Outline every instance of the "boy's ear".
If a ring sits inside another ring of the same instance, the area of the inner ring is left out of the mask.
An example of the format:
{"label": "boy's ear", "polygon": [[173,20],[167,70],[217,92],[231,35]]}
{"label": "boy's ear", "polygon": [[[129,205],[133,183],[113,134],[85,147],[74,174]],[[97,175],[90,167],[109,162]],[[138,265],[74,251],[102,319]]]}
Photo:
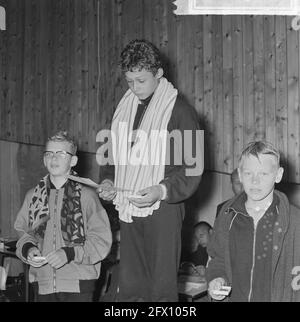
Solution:
{"label": "boy's ear", "polygon": [[285,170],[281,167],[279,167],[278,171],[277,169],[277,173],[276,177],[275,182],[278,183],[281,181],[284,171]]}
{"label": "boy's ear", "polygon": [[156,75],[154,76],[158,79],[159,79],[163,76],[164,72],[162,68],[159,68],[157,71]]}
{"label": "boy's ear", "polygon": [[239,167],[237,169],[239,181],[241,182],[241,171]]}
{"label": "boy's ear", "polygon": [[70,166],[72,167],[76,166],[76,165],[78,161],[78,157],[75,155],[71,157],[71,161]]}

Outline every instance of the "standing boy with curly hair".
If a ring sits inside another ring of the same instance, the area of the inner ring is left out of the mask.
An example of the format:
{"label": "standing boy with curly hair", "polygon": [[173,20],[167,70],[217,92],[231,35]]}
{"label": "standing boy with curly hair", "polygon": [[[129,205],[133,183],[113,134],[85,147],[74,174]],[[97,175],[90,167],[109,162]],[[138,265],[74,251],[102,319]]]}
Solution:
{"label": "standing boy with curly hair", "polygon": [[[103,179],[99,192],[100,198],[113,201],[119,213],[121,227],[119,301],[176,301],[178,297],[177,286],[177,274],[180,260],[181,244],[181,229],[184,216],[184,201],[192,195],[198,187],[203,169],[203,144],[196,139],[199,128],[198,117],[194,109],[180,99],[177,91],[165,77],[160,53],[153,44],[145,40],[133,40],[122,51],[120,64],[129,88],[121,100],[115,112],[112,123],[112,132],[116,139],[113,143],[114,159],[113,171],[102,174]],[[148,138],[156,134],[155,130],[170,135],[174,130],[180,138],[175,143],[168,146],[167,138],[152,141],[150,147]],[[188,171],[196,168],[196,171],[189,176]],[[126,189],[116,192],[114,187]],[[190,141],[185,135],[186,130],[190,135]],[[192,158],[192,151],[197,158]],[[137,162],[141,156],[142,162]]]}

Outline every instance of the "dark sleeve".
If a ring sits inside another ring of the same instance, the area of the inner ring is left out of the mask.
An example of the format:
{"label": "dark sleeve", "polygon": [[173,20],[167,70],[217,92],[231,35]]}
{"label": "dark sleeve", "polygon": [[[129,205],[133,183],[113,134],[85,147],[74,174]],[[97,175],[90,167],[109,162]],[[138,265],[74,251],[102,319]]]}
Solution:
{"label": "dark sleeve", "polygon": [[207,249],[199,245],[196,251],[194,252],[190,252],[189,250],[185,249],[182,250],[181,258],[181,262],[188,262],[192,263],[196,266],[201,265],[206,266],[208,259]]}
{"label": "dark sleeve", "polygon": [[207,250],[206,248],[199,245],[198,248],[193,257],[193,262],[196,266],[201,265],[206,266],[208,261],[208,255]]}
{"label": "dark sleeve", "polygon": [[167,190],[167,197],[165,201],[168,203],[176,203],[181,202],[189,198],[196,190],[200,182],[203,171],[204,163],[203,131],[200,130],[200,127],[197,114],[194,108],[185,103],[184,101],[177,97],[168,126],[169,135],[169,139],[167,143],[167,157],[165,171],[165,178],[160,182],[166,186]]}
{"label": "dark sleeve", "polygon": [[108,179],[114,182],[114,177],[115,169],[114,165],[103,165],[105,166],[100,166],[100,171],[99,180],[100,184],[103,180]]}
{"label": "dark sleeve", "polygon": [[74,247],[62,247],[62,251],[63,249],[66,254],[67,258],[67,262],[69,263],[74,260],[75,256],[75,252]]}
{"label": "dark sleeve", "polygon": [[223,202],[217,205],[216,216],[215,218],[217,218],[223,206],[226,202],[226,201]]}
{"label": "dark sleeve", "polygon": [[26,243],[25,243],[22,248],[22,254],[24,258],[27,258],[29,250],[31,249],[29,248],[36,247],[36,248],[38,247],[34,244],[30,242]]}
{"label": "dark sleeve", "polygon": [[225,261],[225,247],[226,243],[225,228],[226,224],[224,222],[224,213],[220,213],[214,224],[213,231],[208,244],[207,249],[208,254],[210,258],[206,272],[206,276],[207,282],[209,282],[216,278],[221,277],[228,281],[228,277],[226,276]]}

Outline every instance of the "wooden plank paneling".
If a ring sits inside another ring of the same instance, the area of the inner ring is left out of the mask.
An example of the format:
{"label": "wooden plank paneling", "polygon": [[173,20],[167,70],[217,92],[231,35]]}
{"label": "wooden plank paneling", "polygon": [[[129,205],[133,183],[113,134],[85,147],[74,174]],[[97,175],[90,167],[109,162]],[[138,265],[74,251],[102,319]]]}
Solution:
{"label": "wooden plank paneling", "polygon": [[265,84],[265,103],[266,125],[266,139],[271,142],[275,143],[276,133],[276,74],[275,63],[276,55],[275,50],[276,46],[275,31],[275,17],[264,17],[264,27],[263,31],[264,37],[264,66]]}
{"label": "wooden plank paneling", "polygon": [[[7,51],[8,45],[7,47],[8,33],[6,32],[0,32],[0,134],[2,134],[6,132],[6,127],[7,121],[5,113],[6,108],[4,107],[8,104],[6,103],[7,97],[7,65],[8,67],[7,60]],[[5,8],[7,8],[7,1],[1,0],[0,1],[0,5],[4,7]]]}
{"label": "wooden plank paneling", "polygon": [[253,75],[254,71],[253,60],[253,16],[243,16],[243,79],[243,96],[244,104],[243,102],[244,110],[244,143],[246,144],[249,142],[254,140],[255,136],[255,121],[254,98],[254,82]]}
{"label": "wooden plank paneling", "polygon": [[169,2],[165,2],[164,11],[164,19],[167,19],[167,24],[168,32],[167,30],[168,37],[167,42],[164,42],[164,44],[163,51],[166,56],[168,60],[168,66],[167,75],[172,83],[177,84],[178,72],[177,66],[176,64],[177,58],[177,54],[176,50],[177,46],[177,24],[179,20],[179,17],[174,14],[170,14],[171,11],[172,13],[172,4]]}
{"label": "wooden plank paneling", "polygon": [[[28,37],[27,38],[28,43],[27,50],[27,54],[29,58],[28,62],[29,64],[29,78],[24,80],[28,85],[27,108],[27,112],[25,115],[25,132],[28,137],[28,142],[31,143],[32,138],[35,138],[34,141],[35,142],[41,141],[34,136],[41,133],[41,108],[38,104],[38,99],[40,91],[38,87],[40,80],[38,74],[38,65],[41,58],[39,55],[39,47],[38,34],[40,30],[40,25],[38,12],[39,10],[39,0],[32,0],[30,6],[26,8],[26,13],[25,18],[27,33]],[[26,41],[25,44],[26,47]]]}
{"label": "wooden plank paneling", "polygon": [[233,169],[233,140],[234,136],[233,115],[233,61],[232,38],[232,18],[228,16],[222,18],[223,26],[222,24],[223,40],[223,125],[223,149],[224,171],[229,172]]}
{"label": "wooden plank paneling", "polygon": [[194,28],[189,33],[189,27],[191,22],[195,22],[195,17],[191,17],[191,21],[190,20],[188,25],[187,20],[183,19],[178,19],[177,36],[177,42],[176,40],[177,48],[176,52],[177,54],[176,66],[178,75],[181,75],[177,79],[175,85],[181,89],[180,94],[184,96],[187,102],[192,105],[194,104],[194,77],[190,76],[194,74],[194,53],[195,55],[194,46]]}
{"label": "wooden plank paneling", "polygon": [[8,83],[7,99],[5,107],[6,113],[5,112],[6,133],[7,137],[12,140],[16,140],[17,136],[17,123],[19,122],[20,114],[18,108],[18,103],[17,101],[19,96],[16,95],[18,78],[18,74],[17,70],[18,64],[17,65],[18,47],[19,49],[17,38],[18,31],[17,30],[18,8],[18,4],[17,0],[13,0],[9,5],[11,10],[9,27],[8,34],[9,32],[7,47],[8,47],[7,54],[7,60],[9,68],[7,70],[7,85]]}
{"label": "wooden plank paneling", "polygon": [[[80,126],[79,130],[81,134],[82,141],[81,142],[82,149],[85,151],[88,151],[88,136],[85,134],[88,134],[88,130],[89,124],[88,125],[89,111],[88,101],[89,97],[89,65],[88,67],[89,59],[89,31],[88,29],[89,25],[88,8],[89,2],[81,2],[81,8],[78,13],[81,17],[81,28],[82,32],[81,37],[81,45],[82,49],[81,56],[81,73],[79,76],[81,79],[81,103],[80,101],[81,107],[81,113]],[[93,73],[93,71],[90,72]]]}
{"label": "wooden plank paneling", "polygon": [[265,139],[265,119],[264,96],[264,44],[263,31],[263,16],[255,16],[253,22],[253,68],[254,76],[253,74],[254,86],[254,107],[255,137],[254,135],[255,140],[260,140]]}
{"label": "wooden plank paneling", "polygon": [[25,12],[24,15],[25,19],[24,26],[24,58],[23,91],[23,104],[22,108],[23,116],[23,136],[26,142],[30,143],[31,126],[34,127],[35,125],[31,125],[32,120],[34,120],[34,98],[33,85],[34,77],[32,67],[32,63],[36,58],[36,52],[34,51],[33,42],[32,44],[33,25],[31,3],[30,3],[24,7]]}
{"label": "wooden plank paneling", "polygon": [[233,69],[233,126],[234,130],[233,135],[233,168],[236,168],[238,165],[238,159],[244,143],[244,120],[243,79],[243,40],[242,17],[240,16],[233,16],[232,19],[232,39]]}
{"label": "wooden plank paneling", "polygon": [[[96,134],[95,121],[97,113],[97,98],[98,76],[97,59],[94,58],[97,57],[97,45],[98,41],[97,28],[97,1],[87,2],[87,25],[88,47],[88,54],[87,58],[88,64],[87,68],[88,74],[87,82],[88,90],[88,94],[87,109],[88,113],[86,121],[86,129],[84,133],[87,133],[87,138],[94,138],[94,140],[86,140],[87,147],[83,150],[90,151],[95,151],[96,141],[95,143]],[[104,54],[106,58],[109,54],[109,50],[112,46],[103,46],[101,50]],[[104,79],[110,79],[106,67],[106,72],[104,75]],[[106,25],[103,29],[103,34],[106,35],[108,26]],[[108,9],[104,7],[104,12],[108,12]]]}
{"label": "wooden plank paneling", "polygon": [[202,125],[203,121],[201,118],[204,114],[204,79],[203,74],[204,76],[203,53],[203,16],[199,16],[195,21],[194,27],[195,33],[195,37],[194,60],[194,79],[195,77],[194,86],[194,106],[197,112],[200,117],[200,122]]}
{"label": "wooden plank paneling", "polygon": [[0,227],[2,232],[2,236],[12,237],[16,237],[16,233],[13,228],[15,219],[18,211],[22,204],[26,193],[31,187],[37,184],[39,176],[43,175],[45,172],[41,157],[42,157],[42,149],[41,147],[2,141],[0,141],[1,156],[0,157],[0,218]]}
{"label": "wooden plank paneling", "polygon": [[[10,175],[9,180],[10,184],[6,188],[9,192],[10,205],[7,200],[5,203],[9,208],[7,212],[5,212],[9,226],[9,230],[8,228],[5,232],[9,232],[10,237],[12,236],[16,236],[16,233],[14,229],[14,224],[17,213],[19,209],[19,205],[22,204],[20,186],[19,172],[17,171],[18,167],[18,158],[17,158],[19,150],[19,144],[9,144],[9,146],[10,168],[7,169]],[[9,217],[8,214],[12,214]]]}
{"label": "wooden plank paneling", "polygon": [[[167,32],[167,23],[166,14],[164,2],[157,0],[152,0],[151,2],[148,0],[144,0],[144,5],[150,5],[152,16],[152,20],[151,22],[153,26],[152,28],[148,28],[148,26],[144,23],[143,26],[144,30],[151,29],[151,36],[149,39],[162,51],[165,46],[165,41],[168,37]],[[144,22],[146,17],[149,10],[142,9],[143,14],[141,17]],[[141,39],[142,34],[137,36]],[[142,5],[142,1],[139,3]],[[138,19],[140,18],[138,15]],[[138,22],[139,24],[139,19]]]}
{"label": "wooden plank paneling", "polygon": [[74,136],[78,134],[77,128],[78,130],[77,117],[77,106],[76,102],[77,88],[78,73],[76,73],[80,70],[76,67],[76,61],[75,57],[78,57],[77,52],[78,48],[78,44],[76,41],[79,33],[80,38],[81,36],[80,30],[77,30],[77,26],[75,24],[75,9],[77,1],[69,2],[68,14],[69,28],[68,47],[67,54],[69,58],[68,75],[69,73],[69,87],[68,100],[70,123],[69,130],[70,134]]}
{"label": "wooden plank paneling", "polygon": [[213,26],[211,16],[203,16],[203,53],[204,65],[203,69],[204,71],[203,75],[204,79],[204,104],[203,123],[205,142],[205,155],[204,153],[205,160],[205,164],[206,168],[211,169],[215,169],[214,158],[214,150],[213,146],[214,142],[213,119],[214,115],[213,111],[213,73],[212,50]]}
{"label": "wooden plank paneling", "polygon": [[[82,8],[81,6],[81,2],[77,1],[74,4],[74,17],[72,37],[73,37],[73,44],[70,45],[73,55],[71,55],[73,61],[71,61],[72,65],[72,72],[73,76],[72,81],[72,94],[71,103],[73,114],[72,118],[73,128],[73,132],[77,137],[77,139],[79,146],[83,146],[82,123],[82,80],[83,82],[82,74],[85,75],[88,71],[83,70],[82,63],[82,58],[83,48],[85,48],[84,44],[82,40],[82,19],[81,12]],[[77,67],[80,66],[80,68]]]}
{"label": "wooden plank paneling", "polygon": [[299,73],[299,43],[298,34],[290,27],[292,18],[287,18],[287,84],[288,101],[287,112],[287,120],[288,124],[287,129],[288,133],[287,142],[287,153],[288,167],[286,170],[288,171],[287,176],[288,180],[290,181],[294,180],[298,182],[300,178],[299,165],[299,148],[300,150],[299,141]]}
{"label": "wooden plank paneling", "polygon": [[11,197],[10,184],[9,186],[10,180],[10,166],[11,162],[10,153],[10,145],[8,144],[3,146],[1,143],[0,173],[0,193],[1,191],[0,198],[0,206],[1,208],[0,213],[1,219],[0,221],[1,225],[0,227],[2,236],[8,237],[11,229],[10,224],[10,217],[12,216],[11,211]]}
{"label": "wooden plank paneling", "polygon": [[222,18],[219,16],[213,16],[212,23],[213,21],[214,31],[212,41],[212,52],[213,74],[213,109],[214,113],[213,120],[213,130],[214,136],[213,145],[209,148],[213,150],[214,163],[216,168],[223,168],[224,166],[223,150],[224,144],[224,120],[223,97],[223,58],[222,53],[223,49],[222,24]]}
{"label": "wooden plank paneling", "polygon": [[41,3],[37,0],[35,1],[36,13],[36,21],[37,19],[35,30],[36,35],[35,39],[36,45],[35,45],[37,54],[35,63],[36,67],[36,70],[34,86],[34,93],[35,101],[34,108],[36,112],[36,122],[35,127],[32,133],[32,136],[35,137],[35,143],[41,145],[44,143],[44,139],[43,130],[47,123],[44,116],[45,114],[44,109],[46,109],[46,83],[47,59],[48,51],[46,51],[47,45],[47,39],[41,36],[41,31],[49,27],[44,23],[46,23],[45,15],[46,11],[45,10],[46,0]]}
{"label": "wooden plank paneling", "polygon": [[68,65],[69,61],[66,55],[68,51],[66,49],[68,48],[67,33],[66,17],[67,5],[68,3],[63,0],[58,0],[56,8],[56,33],[55,52],[56,52],[54,64],[55,76],[56,80],[54,90],[55,103],[54,103],[57,107],[56,111],[54,129],[57,130],[63,130],[69,128],[69,120],[67,116],[67,109],[68,111],[67,101],[68,75]]}
{"label": "wooden plank paneling", "polygon": [[[122,9],[122,26],[123,24],[122,33],[122,37],[124,45],[132,40],[143,37],[144,25],[144,19],[146,18],[146,14],[144,17],[143,1],[129,0],[123,0]],[[147,15],[148,19],[152,19],[146,27],[151,32],[153,28],[155,21],[155,16],[153,12],[151,14],[149,11],[149,16]],[[155,5],[155,1],[152,0],[150,5],[152,9]],[[148,39],[151,41],[152,36]],[[150,29],[149,26],[153,26]]]}
{"label": "wooden plank paneling", "polygon": [[[291,178],[291,175],[290,177],[290,181],[288,182],[295,182],[299,183],[300,181],[300,177],[299,179],[300,173],[300,161],[299,163],[300,155],[299,149],[300,144],[298,140],[297,139],[298,144],[297,142],[298,148],[296,153],[295,168],[295,177]],[[298,55],[298,90],[298,109],[299,111],[300,97],[300,55]],[[298,128],[295,132],[295,138],[300,138],[300,124],[299,126],[298,124]],[[297,34],[298,38],[298,53],[300,49],[300,33]],[[298,122],[299,125],[300,122],[300,116],[298,112],[298,118],[297,116]]]}
{"label": "wooden plank paneling", "polygon": [[112,101],[108,103],[108,107],[106,110],[106,117],[102,127],[98,128],[100,129],[108,127],[110,123],[115,109],[120,99],[124,93],[127,86],[124,81],[120,71],[116,66],[117,66],[123,45],[122,30],[123,27],[122,22],[122,1],[119,0],[114,2],[113,13],[114,17],[113,21],[114,21],[113,27],[114,26],[115,39],[114,44],[114,54],[111,60],[110,68],[111,74],[110,74],[112,79],[111,81],[113,85],[114,93]]}
{"label": "wooden plank paneling", "polygon": [[127,87],[117,66],[121,50],[132,39],[145,38],[153,42],[166,57],[169,63],[168,75],[179,91],[196,109],[205,132],[205,168],[229,174],[235,168],[243,145],[255,139],[265,138],[279,146],[288,169],[284,178],[294,182],[300,182],[300,130],[298,113],[299,89],[299,33],[290,28],[291,18],[275,16],[177,16],[173,14],[174,4],[169,0],[0,0],[0,4],[6,7],[8,29],[0,34],[0,139],[32,144],[43,145],[47,137],[58,129],[68,129],[78,140],[80,150],[92,153],[98,148],[94,138],[100,129],[108,127],[115,108]]}
{"label": "wooden plank paneling", "polygon": [[[276,81],[276,144],[282,153],[282,161],[285,168],[287,164],[287,140],[288,142],[287,133],[287,127],[288,125],[287,118],[287,55],[286,36],[287,38],[286,29],[286,17],[279,16],[275,18],[276,50],[275,48],[276,60],[275,58]],[[287,172],[283,175],[286,177]]]}

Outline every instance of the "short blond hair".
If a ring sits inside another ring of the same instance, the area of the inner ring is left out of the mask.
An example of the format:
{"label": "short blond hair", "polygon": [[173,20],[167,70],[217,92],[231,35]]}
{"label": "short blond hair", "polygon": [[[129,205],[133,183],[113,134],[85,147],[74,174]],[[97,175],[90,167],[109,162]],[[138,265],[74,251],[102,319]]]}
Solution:
{"label": "short blond hair", "polygon": [[71,152],[74,155],[76,155],[77,150],[77,146],[74,140],[69,135],[67,131],[59,131],[47,139],[46,145],[46,147],[49,142],[66,142],[70,144]]}
{"label": "short blond hair", "polygon": [[255,141],[247,144],[247,145],[242,152],[240,157],[239,160],[239,168],[241,169],[245,157],[249,157],[251,155],[257,157],[255,158],[259,158],[259,154],[263,154],[270,155],[274,156],[276,160],[277,166],[280,167],[280,152],[275,148],[273,144],[267,141]]}

